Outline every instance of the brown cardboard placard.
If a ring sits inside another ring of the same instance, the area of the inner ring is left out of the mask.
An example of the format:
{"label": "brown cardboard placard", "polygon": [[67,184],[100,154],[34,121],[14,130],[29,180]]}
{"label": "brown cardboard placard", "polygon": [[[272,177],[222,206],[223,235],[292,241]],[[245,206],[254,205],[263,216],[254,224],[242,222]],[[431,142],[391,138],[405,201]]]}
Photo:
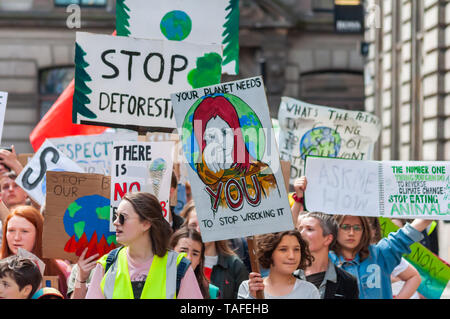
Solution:
{"label": "brown cardboard placard", "polygon": [[284,176],[285,186],[287,191],[289,194],[289,188],[290,172],[291,164],[289,161],[285,161],[281,160],[280,161],[282,172],[283,178]]}
{"label": "brown cardboard placard", "polygon": [[34,155],[34,153],[21,153],[23,154],[18,154],[17,157],[18,160],[24,168],[28,163],[29,159],[31,159]]}
{"label": "brown cardboard placard", "polygon": [[110,176],[98,174],[81,173],[48,171],[46,176],[46,205],[44,215],[43,244],[43,257],[65,259],[75,262],[86,247],[89,247],[86,258],[98,252],[99,257],[116,247],[115,234],[109,231],[110,193]]}
{"label": "brown cardboard placard", "polygon": [[58,290],[59,290],[59,277],[57,276],[43,276],[43,286],[45,287],[49,287],[54,288]]}

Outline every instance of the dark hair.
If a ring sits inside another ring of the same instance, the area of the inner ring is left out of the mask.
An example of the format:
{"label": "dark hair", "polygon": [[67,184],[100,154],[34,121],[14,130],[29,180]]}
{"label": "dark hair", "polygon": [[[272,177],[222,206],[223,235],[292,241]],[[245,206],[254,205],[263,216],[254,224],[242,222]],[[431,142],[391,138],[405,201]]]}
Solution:
{"label": "dark hair", "polygon": [[[369,251],[369,247],[371,243],[371,239],[370,224],[368,217],[360,216],[355,216],[360,219],[362,226],[362,235],[361,240],[359,244],[355,249],[356,252],[359,253],[360,259],[362,261],[368,257],[370,253]],[[334,215],[339,227],[343,222],[347,215]],[[335,251],[337,254],[341,254],[342,248],[337,240],[335,244],[331,249]]]}
{"label": "dark hair", "polygon": [[32,288],[28,298],[31,298],[34,294],[39,288],[42,282],[42,276],[40,271],[38,267],[32,260],[16,255],[12,255],[0,261],[0,278],[9,277],[13,279],[17,284],[20,291],[26,286],[30,284]]}
{"label": "dark hair", "polygon": [[188,238],[201,244],[200,261],[194,272],[200,287],[204,299],[210,299],[209,288],[209,282],[204,273],[205,246],[203,242],[202,243],[202,238],[200,233],[194,229],[186,227],[182,227],[174,232],[171,237],[170,242],[170,248],[174,249],[178,243],[180,239],[184,238]]}
{"label": "dark hair", "polygon": [[329,246],[329,247],[333,247],[335,244],[337,239],[338,229],[338,225],[334,217],[334,215],[325,214],[320,212],[308,212],[299,216],[301,218],[311,217],[317,219],[319,222],[320,226],[322,229],[322,235],[323,237],[327,236],[331,234],[333,237],[333,239]]}
{"label": "dark hair", "polygon": [[284,236],[294,236],[297,238],[300,245],[301,253],[301,259],[297,268],[298,269],[303,269],[303,270],[312,265],[314,259],[309,250],[308,244],[301,236],[300,232],[296,230],[287,231],[267,234],[256,236],[257,249],[256,254],[258,261],[262,267],[268,269],[273,263],[272,257],[273,253],[279,244],[282,240]]}
{"label": "dark hair", "polygon": [[171,181],[171,188],[175,188],[176,189],[178,185],[178,182],[177,177],[174,171],[172,172]]}
{"label": "dark hair", "polygon": [[135,192],[133,193],[127,193],[122,199],[128,201],[133,207],[135,211],[139,216],[141,221],[146,220],[151,223],[151,228],[149,232],[150,240],[152,247],[153,253],[162,258],[167,253],[169,241],[172,231],[169,223],[164,219],[161,206],[159,200],[152,194],[144,192]]}

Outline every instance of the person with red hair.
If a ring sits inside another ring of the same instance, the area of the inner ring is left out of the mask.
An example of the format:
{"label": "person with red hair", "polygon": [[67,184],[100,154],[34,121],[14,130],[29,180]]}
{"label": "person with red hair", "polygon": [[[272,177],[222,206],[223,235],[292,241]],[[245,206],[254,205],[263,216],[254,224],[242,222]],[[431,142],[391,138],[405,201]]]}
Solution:
{"label": "person with red hair", "polygon": [[20,247],[34,254],[45,263],[45,267],[44,276],[58,276],[59,280],[59,290],[66,298],[67,288],[67,278],[69,274],[66,263],[62,260],[54,259],[42,258],[42,239],[44,218],[38,210],[32,206],[21,205],[17,207],[7,216],[3,225],[3,232],[1,250],[1,259],[17,254]]}
{"label": "person with red hair", "polygon": [[[251,206],[258,206],[263,196],[267,196],[271,190],[278,189],[277,183],[272,171],[268,165],[251,155],[245,140],[239,117],[235,107],[226,95],[217,94],[212,96],[206,96],[197,107],[193,114],[193,131],[198,146],[201,151],[201,159],[199,163],[195,163],[198,175],[206,186],[211,196],[220,192],[220,198],[214,205],[213,209],[217,211],[218,205],[228,207],[238,211],[242,206],[242,200],[239,204],[233,205],[240,197],[239,190],[241,189]],[[246,105],[243,101],[239,100],[242,105]],[[228,195],[225,189],[228,184]],[[255,125],[256,130],[261,128]],[[259,144],[254,147],[263,147]],[[258,130],[256,134],[262,134]]]}

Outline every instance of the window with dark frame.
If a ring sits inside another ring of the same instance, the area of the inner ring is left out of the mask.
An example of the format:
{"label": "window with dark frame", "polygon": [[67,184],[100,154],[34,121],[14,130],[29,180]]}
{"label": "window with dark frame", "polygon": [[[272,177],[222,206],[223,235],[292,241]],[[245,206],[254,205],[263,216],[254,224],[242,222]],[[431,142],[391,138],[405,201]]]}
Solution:
{"label": "window with dark frame", "polygon": [[41,70],[39,74],[39,110],[40,120],[52,106],[59,96],[74,78],[74,66],[63,66],[61,67],[57,67]]}
{"label": "window with dark frame", "polygon": [[108,0],[54,0],[54,4],[56,7],[60,7],[67,6],[72,4],[76,4],[83,7],[106,7],[107,3]]}

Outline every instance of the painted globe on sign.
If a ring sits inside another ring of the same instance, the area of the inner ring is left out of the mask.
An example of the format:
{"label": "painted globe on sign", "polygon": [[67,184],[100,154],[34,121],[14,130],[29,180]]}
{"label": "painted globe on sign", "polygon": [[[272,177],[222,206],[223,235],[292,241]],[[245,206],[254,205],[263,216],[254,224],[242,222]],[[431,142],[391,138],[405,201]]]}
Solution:
{"label": "painted globe on sign", "polygon": [[317,127],[310,130],[304,134],[300,142],[300,154],[302,159],[305,160],[306,156],[310,155],[313,156],[334,157],[338,156],[341,145],[341,138],[338,132],[328,127]]}
{"label": "painted globe on sign", "polygon": [[179,10],[175,10],[167,13],[162,19],[160,23],[160,27],[161,31],[165,37],[169,40],[178,41],[182,41],[188,37],[192,29],[192,22],[189,16],[184,12]]}
{"label": "painted globe on sign", "polygon": [[71,237],[75,234],[77,242],[85,232],[88,242],[95,231],[99,240],[103,234],[109,245],[113,242],[116,243],[115,237],[115,233],[109,231],[110,204],[110,200],[100,195],[90,195],[88,196],[80,197],[71,203],[66,210],[63,219],[64,227],[67,234]]}

